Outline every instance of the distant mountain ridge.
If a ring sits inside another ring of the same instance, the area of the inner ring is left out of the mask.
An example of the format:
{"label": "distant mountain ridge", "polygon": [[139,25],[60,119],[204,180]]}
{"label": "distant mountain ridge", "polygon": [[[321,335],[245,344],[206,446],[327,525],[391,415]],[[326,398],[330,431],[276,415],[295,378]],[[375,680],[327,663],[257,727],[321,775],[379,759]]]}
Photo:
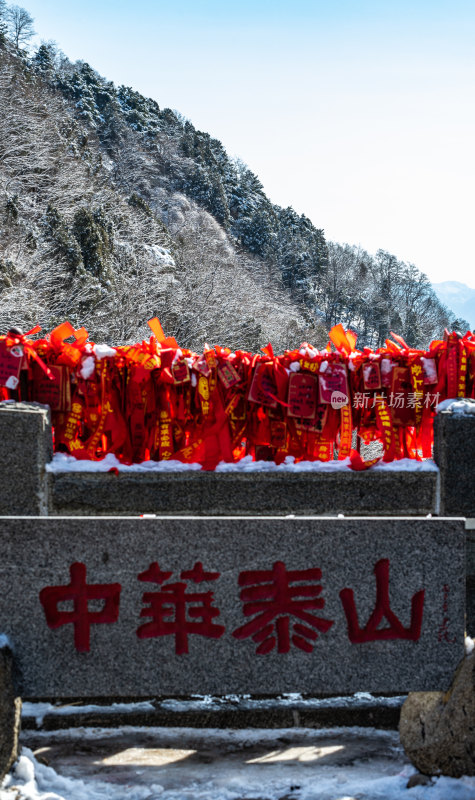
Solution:
{"label": "distant mountain ridge", "polygon": [[442,281],[444,282],[433,283],[432,286],[440,300],[453,311],[456,315],[469,321],[472,330],[475,330],[475,290],[463,283],[456,281]]}

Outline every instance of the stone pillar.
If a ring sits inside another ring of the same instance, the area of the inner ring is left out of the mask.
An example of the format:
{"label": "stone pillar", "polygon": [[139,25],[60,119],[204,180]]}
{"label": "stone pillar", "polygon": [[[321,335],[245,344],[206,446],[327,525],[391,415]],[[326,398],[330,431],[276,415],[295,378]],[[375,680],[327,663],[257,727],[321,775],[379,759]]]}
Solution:
{"label": "stone pillar", "polygon": [[434,458],[440,469],[440,516],[456,516],[475,517],[475,414],[457,414],[447,410],[437,414],[434,421]]}
{"label": "stone pillar", "polygon": [[444,516],[467,516],[467,564],[466,583],[467,633],[475,636],[475,413],[457,413],[447,410],[437,414],[434,421],[434,458],[440,469],[440,500],[439,515]]}
{"label": "stone pillar", "polygon": [[18,756],[18,741],[21,717],[21,699],[16,696],[13,678],[13,657],[6,637],[1,634],[0,639],[0,783]]}
{"label": "stone pillar", "polygon": [[49,407],[37,404],[0,402],[0,515],[9,516],[42,516],[48,514],[48,481],[45,467],[52,457],[52,436]]}

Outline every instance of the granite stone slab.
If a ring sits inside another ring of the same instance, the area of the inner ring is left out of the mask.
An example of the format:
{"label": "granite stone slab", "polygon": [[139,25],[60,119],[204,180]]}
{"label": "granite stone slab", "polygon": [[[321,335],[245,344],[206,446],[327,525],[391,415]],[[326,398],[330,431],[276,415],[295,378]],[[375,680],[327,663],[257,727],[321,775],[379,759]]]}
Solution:
{"label": "granite stone slab", "polygon": [[181,695],[245,693],[271,695],[286,692],[318,693],[395,692],[445,690],[463,653],[465,542],[464,521],[452,519],[394,518],[249,517],[83,518],[30,518],[0,519],[0,630],[11,638],[24,698]]}
{"label": "granite stone slab", "polygon": [[392,469],[357,472],[349,470],[274,473],[273,472],[225,473],[187,471],[174,473],[56,473],[50,475],[51,514],[91,515],[155,513],[161,515],[175,514],[206,515],[252,515],[282,513],[334,515],[340,513],[355,515],[425,515],[437,511],[437,471],[396,471]]}
{"label": "granite stone slab", "polygon": [[466,633],[475,639],[475,520],[470,520],[469,524],[474,527],[469,527],[467,531],[467,539],[466,548],[467,552],[466,561]]}
{"label": "granite stone slab", "polygon": [[45,467],[52,457],[52,438],[49,408],[38,404],[18,403],[0,403],[0,515],[42,515],[48,512],[48,483]]}
{"label": "granite stone slab", "polygon": [[437,414],[434,420],[434,458],[440,469],[440,513],[450,515],[461,515],[475,518],[475,416],[470,414],[455,414],[450,411],[444,411]]}

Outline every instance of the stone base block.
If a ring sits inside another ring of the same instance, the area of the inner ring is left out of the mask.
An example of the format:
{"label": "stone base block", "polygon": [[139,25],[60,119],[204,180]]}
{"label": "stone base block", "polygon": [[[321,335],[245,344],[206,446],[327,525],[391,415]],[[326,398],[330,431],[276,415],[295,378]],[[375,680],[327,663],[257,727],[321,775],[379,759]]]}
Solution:
{"label": "stone base block", "polygon": [[0,783],[18,756],[18,740],[20,728],[21,708],[21,699],[16,696],[13,679],[13,660],[11,651],[8,646],[2,646],[0,650]]}
{"label": "stone base block", "polygon": [[452,686],[447,693],[437,692],[411,693],[402,708],[400,723],[400,739],[407,755],[420,772],[430,775],[445,775],[458,778],[464,775],[475,775],[475,652],[464,660],[456,673]]}

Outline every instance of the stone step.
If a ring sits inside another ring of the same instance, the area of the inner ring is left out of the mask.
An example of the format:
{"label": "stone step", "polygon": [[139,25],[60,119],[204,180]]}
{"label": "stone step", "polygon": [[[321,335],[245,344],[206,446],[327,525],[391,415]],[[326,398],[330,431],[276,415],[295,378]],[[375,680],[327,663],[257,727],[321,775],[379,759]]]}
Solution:
{"label": "stone step", "polygon": [[307,698],[299,700],[268,698],[264,700],[243,698],[234,700],[214,698],[210,702],[187,700],[144,701],[136,703],[115,703],[111,705],[53,705],[41,703],[23,703],[22,730],[53,730],[82,727],[101,728],[116,728],[124,726],[234,729],[257,728],[272,729],[300,727],[304,728],[369,727],[396,730],[399,722],[400,711],[406,696],[378,697],[367,695],[357,695],[349,697],[329,698]]}

